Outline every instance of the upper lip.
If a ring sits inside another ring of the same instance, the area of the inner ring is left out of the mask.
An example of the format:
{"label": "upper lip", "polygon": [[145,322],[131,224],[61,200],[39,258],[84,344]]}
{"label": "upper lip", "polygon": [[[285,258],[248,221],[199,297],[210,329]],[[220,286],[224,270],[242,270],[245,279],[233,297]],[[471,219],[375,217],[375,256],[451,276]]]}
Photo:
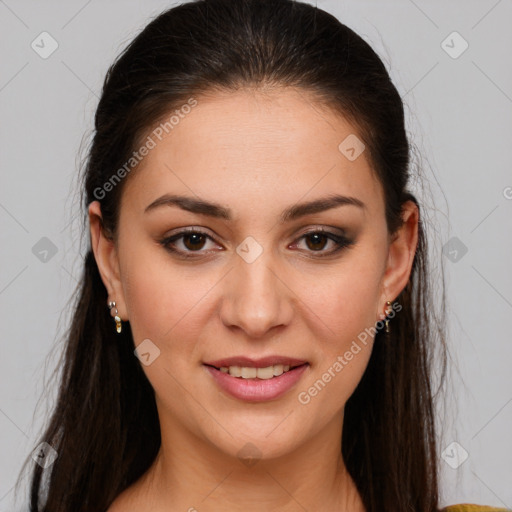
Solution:
{"label": "upper lip", "polygon": [[287,365],[294,367],[302,365],[307,363],[307,361],[283,356],[269,356],[258,359],[254,359],[244,356],[237,356],[233,357],[210,361],[203,363],[217,368],[233,366],[264,368],[280,364]]}

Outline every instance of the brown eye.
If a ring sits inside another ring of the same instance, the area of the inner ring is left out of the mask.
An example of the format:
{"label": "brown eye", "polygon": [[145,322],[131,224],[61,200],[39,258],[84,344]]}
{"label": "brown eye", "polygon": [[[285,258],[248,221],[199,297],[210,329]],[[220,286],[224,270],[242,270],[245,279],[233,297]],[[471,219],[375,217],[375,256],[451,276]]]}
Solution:
{"label": "brown eye", "polygon": [[[316,257],[321,257],[334,255],[343,249],[351,246],[355,243],[354,240],[348,239],[346,236],[321,229],[318,229],[302,235],[299,239],[299,241],[293,244],[294,247],[301,249],[300,245],[303,243],[305,247],[304,251],[311,253],[319,253],[314,255]],[[332,244],[331,248],[327,248],[329,245],[330,241]]]}
{"label": "brown eye", "polygon": [[188,249],[192,251],[202,249],[205,243],[207,238],[204,234],[196,233],[191,233],[183,236],[183,245]]}
{"label": "brown eye", "polygon": [[[305,237],[308,248],[314,251],[318,251],[324,249],[326,244],[330,239],[325,234],[321,233],[313,233],[306,236]],[[311,241],[311,243],[308,242]]]}
{"label": "brown eye", "polygon": [[212,247],[208,247],[208,242],[215,246],[214,240],[207,233],[200,231],[195,228],[191,228],[180,232],[171,236],[167,237],[160,241],[160,244],[168,251],[182,257],[189,258],[196,258],[201,256]]}
{"label": "brown eye", "polygon": [[[180,257],[189,258],[199,258],[206,255],[211,252],[207,246],[209,241],[215,246],[215,240],[206,233],[195,229],[189,229],[167,237],[159,242],[168,251],[175,254]],[[291,245],[295,248],[299,248],[302,252],[317,253],[314,257],[321,257],[334,255],[343,249],[354,244],[354,240],[351,240],[342,235],[320,229],[305,234],[299,238],[299,241]],[[305,248],[297,247],[304,242]],[[329,242],[332,242],[332,247],[328,250]]]}

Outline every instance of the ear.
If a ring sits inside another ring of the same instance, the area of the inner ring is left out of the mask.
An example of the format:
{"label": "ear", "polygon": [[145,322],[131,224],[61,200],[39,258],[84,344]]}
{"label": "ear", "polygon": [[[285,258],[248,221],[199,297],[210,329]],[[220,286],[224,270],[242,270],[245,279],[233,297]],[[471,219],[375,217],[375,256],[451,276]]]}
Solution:
{"label": "ear", "polygon": [[[122,284],[120,279],[119,264],[115,241],[107,237],[103,229],[102,221],[101,207],[99,201],[94,201],[89,204],[88,210],[92,248],[101,278],[108,292],[108,301],[116,301],[116,306],[118,313],[122,320],[128,320]],[[105,304],[106,309],[109,306]]]}
{"label": "ear", "polygon": [[402,214],[403,224],[395,234],[389,246],[388,258],[385,273],[383,277],[383,293],[381,299],[381,309],[379,313],[381,318],[386,308],[386,301],[393,301],[402,291],[406,286],[409,280],[417,247],[418,237],[419,209],[413,201],[409,200],[404,203],[402,207]]}

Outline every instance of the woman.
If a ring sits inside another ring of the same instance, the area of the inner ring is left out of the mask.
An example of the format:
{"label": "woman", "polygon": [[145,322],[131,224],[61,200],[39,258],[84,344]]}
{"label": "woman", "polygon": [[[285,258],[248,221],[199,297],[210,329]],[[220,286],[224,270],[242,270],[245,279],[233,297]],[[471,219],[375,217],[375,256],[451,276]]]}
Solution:
{"label": "woman", "polygon": [[[139,34],[108,71],[95,120],[95,132],[85,169],[84,188],[91,242],[69,335],[58,401],[40,448],[40,462],[34,466],[30,498],[31,511],[225,511],[295,510],[431,512],[440,510],[431,366],[435,343],[445,350],[443,323],[431,315],[433,300],[428,279],[427,248],[419,201],[408,191],[409,153],[402,102],[382,62],[365,41],[330,15],[307,4],[285,0],[201,0],[170,9],[156,18]],[[447,510],[498,510],[458,507]]]}

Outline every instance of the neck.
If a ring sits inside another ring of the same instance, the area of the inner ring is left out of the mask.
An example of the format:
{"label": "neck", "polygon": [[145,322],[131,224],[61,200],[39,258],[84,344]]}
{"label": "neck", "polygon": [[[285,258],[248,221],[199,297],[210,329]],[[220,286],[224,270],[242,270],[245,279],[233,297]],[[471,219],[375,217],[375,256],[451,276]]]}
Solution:
{"label": "neck", "polygon": [[[188,430],[181,429],[173,422],[161,421],[162,441],[160,450],[154,463],[138,484],[139,489],[145,489],[144,503],[152,502],[151,510],[184,510],[189,511],[228,510],[232,512],[258,512],[262,510],[286,512],[325,510],[335,510],[339,512],[364,512],[364,507],[356,487],[345,466],[341,453],[341,418],[335,418],[323,431],[311,437],[309,441],[283,456],[269,459],[262,453],[248,445],[239,453],[240,457],[234,457],[221,451],[206,440],[197,437]],[[252,459],[246,459],[247,454],[252,455]]]}

